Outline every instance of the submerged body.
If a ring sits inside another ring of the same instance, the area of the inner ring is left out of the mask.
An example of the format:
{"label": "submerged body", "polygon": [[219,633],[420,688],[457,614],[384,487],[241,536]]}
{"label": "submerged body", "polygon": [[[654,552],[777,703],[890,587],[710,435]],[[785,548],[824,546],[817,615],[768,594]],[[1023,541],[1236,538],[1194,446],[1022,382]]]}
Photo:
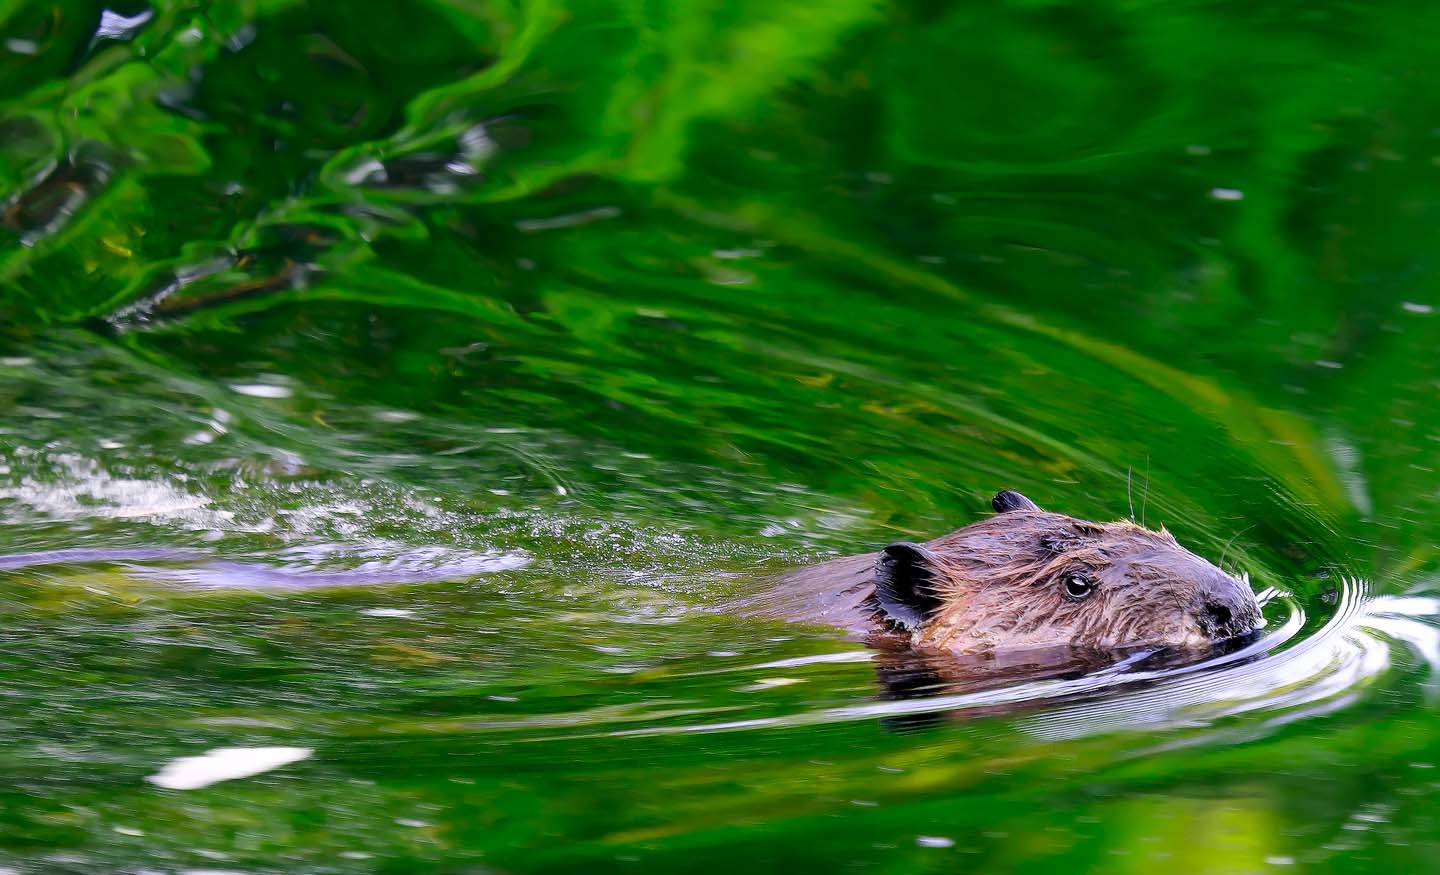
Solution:
{"label": "submerged body", "polygon": [[1154,532],[1129,522],[1095,523],[1043,511],[1019,493],[1006,491],[991,502],[998,514],[923,544],[896,543],[875,554],[842,558],[790,573],[764,599],[761,613],[842,627],[867,636],[872,642],[907,647],[919,654],[992,654],[1007,651],[1072,648],[1100,651],[1153,646],[1195,651],[1256,630],[1262,623],[1259,605],[1249,585],[1180,546],[1166,531]]}

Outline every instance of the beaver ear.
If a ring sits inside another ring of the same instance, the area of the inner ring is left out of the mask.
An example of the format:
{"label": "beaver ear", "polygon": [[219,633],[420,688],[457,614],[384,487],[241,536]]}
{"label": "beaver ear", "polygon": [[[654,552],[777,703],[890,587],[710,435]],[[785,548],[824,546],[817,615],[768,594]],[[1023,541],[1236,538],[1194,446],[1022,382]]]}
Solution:
{"label": "beaver ear", "polygon": [[878,556],[876,567],[876,600],[887,617],[905,629],[915,630],[940,606],[941,600],[936,590],[935,556],[928,550],[917,544],[901,542],[887,546]]}
{"label": "beaver ear", "polygon": [[991,503],[995,512],[1004,513],[1021,510],[1025,511],[1040,512],[1041,508],[1028,498],[1019,492],[1011,490],[1005,490],[994,496]]}

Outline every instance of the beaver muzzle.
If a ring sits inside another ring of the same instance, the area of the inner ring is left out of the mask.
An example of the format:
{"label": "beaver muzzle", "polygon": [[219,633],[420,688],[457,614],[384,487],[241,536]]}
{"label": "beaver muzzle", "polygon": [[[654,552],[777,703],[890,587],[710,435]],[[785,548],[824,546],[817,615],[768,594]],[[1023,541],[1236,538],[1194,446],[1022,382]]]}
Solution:
{"label": "beaver muzzle", "polygon": [[1212,642],[1242,636],[1256,631],[1263,623],[1258,603],[1247,584],[1218,570],[1214,573],[1206,576],[1199,583],[1189,612],[1204,636]]}

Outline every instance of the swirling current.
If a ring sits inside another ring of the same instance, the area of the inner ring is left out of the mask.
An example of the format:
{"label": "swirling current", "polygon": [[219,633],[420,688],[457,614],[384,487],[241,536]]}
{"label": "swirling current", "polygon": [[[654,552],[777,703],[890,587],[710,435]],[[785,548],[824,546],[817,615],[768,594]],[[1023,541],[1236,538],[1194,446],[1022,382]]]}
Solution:
{"label": "swirling current", "polygon": [[[1264,718],[1244,731],[1253,733],[1346,707],[1394,667],[1393,647],[1402,648],[1404,658],[1440,671],[1440,597],[1375,594],[1364,580],[1341,576],[1325,586],[1313,618],[1295,596],[1270,586],[1259,594],[1268,616],[1264,631],[1240,646],[1185,665],[1150,667],[1146,650],[1112,667],[1072,677],[1018,682],[992,690],[948,692],[939,682],[922,695],[884,702],[863,694],[855,701],[765,717],[636,727],[631,713],[616,736],[770,728],[941,713],[961,718],[969,711],[1005,709],[1027,712],[1015,725],[1042,739],[1061,739],[1108,732],[1210,727],[1250,712]],[[171,595],[210,590],[306,590],[434,584],[525,568],[533,559],[523,550],[480,550],[389,541],[371,534],[377,520],[396,509],[450,531],[476,527],[476,521],[445,513],[420,494],[382,493],[367,485],[350,492],[308,484],[287,490],[305,498],[300,506],[281,510],[289,546],[265,553],[265,561],[226,558],[202,547],[152,548],[77,547],[0,556],[0,571],[25,576],[37,583],[84,579],[87,568],[121,568],[129,587],[156,587]],[[0,491],[14,505],[53,519],[111,517],[199,531],[208,540],[229,531],[274,533],[276,519],[246,520],[176,483],[115,477],[94,461],[68,453],[19,452],[17,460],[41,457],[58,479],[21,475]],[[739,682],[748,677],[872,662],[878,654],[858,647],[837,652],[719,669]],[[703,592],[669,606],[679,616],[704,605]],[[753,679],[758,688],[804,682],[803,676]],[[551,715],[558,725],[571,721],[567,715]]]}
{"label": "swirling current", "polygon": [[[1100,872],[1432,871],[1439,850],[1440,668],[1440,271],[1432,264],[1440,174],[1431,5],[934,2],[472,1],[0,3],[0,875],[112,872],[140,875],[677,871]],[[961,677],[827,630],[726,611],[792,568],[942,534],[981,517],[992,494],[1013,488],[1075,518],[1136,519],[1248,579],[1265,601],[1265,628],[1193,662],[1146,650],[1084,670],[998,656],[984,677]]]}

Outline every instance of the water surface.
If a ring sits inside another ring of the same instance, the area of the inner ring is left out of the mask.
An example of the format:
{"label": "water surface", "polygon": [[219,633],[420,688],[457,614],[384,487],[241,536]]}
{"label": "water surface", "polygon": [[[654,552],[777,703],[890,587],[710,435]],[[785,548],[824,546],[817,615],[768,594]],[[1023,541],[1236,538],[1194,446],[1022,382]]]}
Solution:
{"label": "water surface", "polygon": [[[368,7],[327,3],[0,3],[0,701],[0,865],[16,872],[380,872],[763,871],[1429,871],[1440,848],[1437,583],[1440,294],[1433,268],[1440,174],[1434,51],[1440,13],[1421,3],[1254,8],[1230,4],[826,3],[417,2]],[[739,618],[713,609],[789,566],[941,533],[977,518],[1003,487],[1082,518],[1139,518],[1249,578],[1268,598],[1261,638],[1192,667],[1146,662],[974,688],[932,683],[900,687],[876,654],[832,631]]]}

